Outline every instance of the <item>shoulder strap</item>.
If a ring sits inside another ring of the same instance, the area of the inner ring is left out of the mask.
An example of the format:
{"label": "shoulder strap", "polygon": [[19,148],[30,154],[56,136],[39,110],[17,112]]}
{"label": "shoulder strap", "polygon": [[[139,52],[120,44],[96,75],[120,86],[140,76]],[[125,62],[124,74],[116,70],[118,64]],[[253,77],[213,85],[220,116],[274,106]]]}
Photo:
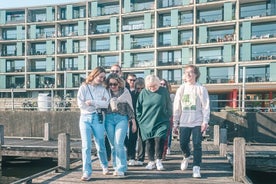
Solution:
{"label": "shoulder strap", "polygon": [[87,87],[91,96],[92,100],[94,100],[93,96],[90,89],[88,85],[86,84]]}

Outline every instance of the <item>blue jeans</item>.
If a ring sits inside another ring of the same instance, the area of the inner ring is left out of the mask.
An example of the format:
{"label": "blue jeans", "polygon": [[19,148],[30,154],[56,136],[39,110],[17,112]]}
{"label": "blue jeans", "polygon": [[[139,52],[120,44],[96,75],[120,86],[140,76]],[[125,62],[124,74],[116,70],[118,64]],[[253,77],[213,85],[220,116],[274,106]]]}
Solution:
{"label": "blue jeans", "polygon": [[105,131],[103,123],[99,123],[98,115],[95,113],[91,114],[93,115],[81,115],[80,118],[79,124],[82,143],[82,152],[83,170],[83,174],[89,177],[92,173],[91,156],[92,143],[92,139],[91,138],[93,133],[94,137],[95,145],[97,150],[97,154],[99,158],[102,168],[107,168],[108,166],[107,156],[106,151],[104,140],[104,135]]}
{"label": "blue jeans", "polygon": [[202,161],[202,138],[201,127],[199,126],[195,126],[197,127],[180,127],[180,146],[183,154],[186,158],[190,156],[191,155],[190,150],[189,144],[190,142],[190,137],[192,133],[193,152],[193,166],[200,166],[200,165]]}
{"label": "blue jeans", "polygon": [[114,170],[120,172],[126,172],[127,170],[127,158],[126,151],[124,143],[127,133],[128,127],[128,117],[126,116],[115,113],[110,113],[112,114],[106,114],[105,121],[105,126],[107,134],[107,136],[109,140],[111,148],[112,160]]}

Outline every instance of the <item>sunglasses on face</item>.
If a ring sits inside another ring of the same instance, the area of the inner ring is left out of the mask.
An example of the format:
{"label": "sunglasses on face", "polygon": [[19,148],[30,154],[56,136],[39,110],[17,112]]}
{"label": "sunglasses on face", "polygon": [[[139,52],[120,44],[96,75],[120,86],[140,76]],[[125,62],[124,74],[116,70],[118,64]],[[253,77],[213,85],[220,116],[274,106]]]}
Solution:
{"label": "sunglasses on face", "polygon": [[109,86],[116,86],[114,87],[118,86],[118,83],[109,83]]}
{"label": "sunglasses on face", "polygon": [[145,89],[142,87],[138,87],[135,89],[140,90]]}
{"label": "sunglasses on face", "polygon": [[164,83],[160,83],[161,86],[166,86],[166,84]]}
{"label": "sunglasses on face", "polygon": [[121,71],[117,70],[111,70],[111,73],[119,73]]}

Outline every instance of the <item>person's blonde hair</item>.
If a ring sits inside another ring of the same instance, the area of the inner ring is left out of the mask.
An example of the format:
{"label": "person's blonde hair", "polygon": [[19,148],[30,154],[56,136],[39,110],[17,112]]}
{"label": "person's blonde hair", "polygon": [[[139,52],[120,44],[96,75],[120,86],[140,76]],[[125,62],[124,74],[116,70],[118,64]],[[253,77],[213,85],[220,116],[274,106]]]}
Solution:
{"label": "person's blonde hair", "polygon": [[102,67],[97,67],[91,71],[87,77],[85,81],[86,84],[91,83],[96,77],[102,73],[106,73],[105,69]]}
{"label": "person's blonde hair", "polygon": [[148,89],[150,89],[147,87],[151,84],[157,85],[159,89],[160,85],[160,79],[155,75],[151,74],[151,75],[146,76],[145,81],[145,88]]}

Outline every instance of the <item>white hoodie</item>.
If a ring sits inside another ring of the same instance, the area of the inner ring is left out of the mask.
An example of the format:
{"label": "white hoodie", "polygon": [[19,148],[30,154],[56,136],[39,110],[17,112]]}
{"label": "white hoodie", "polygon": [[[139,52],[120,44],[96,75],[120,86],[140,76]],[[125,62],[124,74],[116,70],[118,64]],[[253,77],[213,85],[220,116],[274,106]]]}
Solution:
{"label": "white hoodie", "polygon": [[182,84],[177,90],[174,101],[173,112],[173,116],[174,126],[185,127],[191,127],[200,126],[204,123],[208,124],[210,116],[210,112],[209,97],[207,89],[203,86],[198,83],[194,84]]}

